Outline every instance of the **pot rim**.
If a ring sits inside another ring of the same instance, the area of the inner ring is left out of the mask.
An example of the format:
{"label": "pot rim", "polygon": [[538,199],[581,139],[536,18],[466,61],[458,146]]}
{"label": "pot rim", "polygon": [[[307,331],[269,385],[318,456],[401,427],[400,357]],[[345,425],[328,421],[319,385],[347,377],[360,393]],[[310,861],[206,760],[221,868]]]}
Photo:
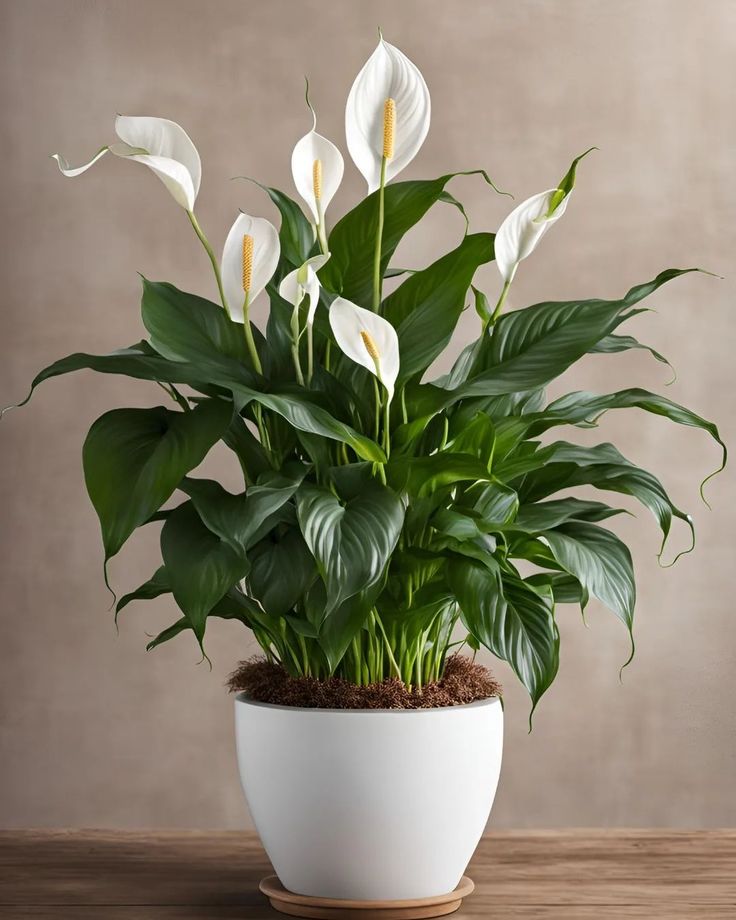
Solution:
{"label": "pot rim", "polygon": [[501,705],[501,697],[492,697],[467,703],[461,703],[448,706],[411,709],[395,708],[376,708],[354,709],[308,707],[290,706],[286,705],[261,702],[250,699],[244,691],[235,695],[235,704],[241,704],[258,708],[275,710],[285,712],[293,712],[317,714],[337,714],[367,716],[374,715],[391,715],[400,716],[412,714],[419,714],[430,715],[434,713],[442,713],[454,710],[465,710],[475,708],[481,708],[496,704]]}

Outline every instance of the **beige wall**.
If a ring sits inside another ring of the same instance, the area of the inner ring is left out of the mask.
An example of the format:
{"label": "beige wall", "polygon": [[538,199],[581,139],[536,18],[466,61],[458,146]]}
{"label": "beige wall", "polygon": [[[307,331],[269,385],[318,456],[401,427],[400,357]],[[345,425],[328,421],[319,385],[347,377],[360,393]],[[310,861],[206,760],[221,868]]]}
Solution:
{"label": "beige wall", "polygon": [[[667,394],[720,422],[727,441],[734,434],[734,62],[736,58],[736,5],[730,0],[493,0],[373,2],[256,0],[4,0],[1,6],[3,269],[0,404],[20,399],[37,368],[74,350],[105,351],[140,339],[138,271],[212,296],[208,266],[183,214],[149,173],[123,161],[104,161],[77,181],[63,179],[47,156],[58,149],[77,163],[111,138],[114,112],[165,115],[185,125],[205,163],[199,215],[218,250],[238,206],[274,216],[256,189],[227,179],[245,173],[291,192],[289,151],[308,125],[301,74],[309,73],[322,131],[343,145],[342,110],[351,81],[374,45],[377,24],[423,68],[433,97],[433,131],[406,177],[484,166],[505,187],[523,197],[557,182],[573,156],[593,143],[601,149],[584,162],[568,214],[520,272],[510,300],[515,307],[549,298],[617,295],[665,267],[697,264],[728,276],[726,281],[690,276],[662,290],[632,331],[670,357],[681,375]],[[190,637],[146,654],[146,636],[171,623],[176,613],[167,599],[126,609],[117,638],[102,581],[98,525],[83,488],[79,448],[90,422],[111,406],[156,404],[162,397],[151,385],[84,373],[44,386],[29,407],[9,414],[0,425],[0,472],[2,623],[0,678],[0,825],[194,826],[241,827],[249,820],[237,783],[225,675],[253,646],[241,627],[216,622],[208,639],[214,670],[201,665]],[[734,478],[729,472],[711,485],[712,513],[698,503],[697,482],[716,462],[716,451],[702,434],[633,412],[607,418],[596,438],[617,439],[626,455],[661,473],[675,501],[695,514],[699,550],[667,572],[656,567],[657,528],[645,513],[618,525],[635,549],[639,582],[637,656],[620,686],[617,671],[627,652],[626,635],[609,613],[592,606],[587,631],[574,608],[561,608],[561,676],[540,706],[533,735],[526,733],[527,702],[504,667],[497,669],[507,688],[507,751],[494,819],[497,826],[604,825],[727,825],[736,823],[734,705],[736,695],[733,526]],[[592,359],[566,377],[568,387],[606,390],[630,383],[662,389],[667,371],[642,354]],[[462,232],[458,214],[440,205],[401,250],[400,263],[419,267]],[[157,550],[154,529],[133,539],[110,568],[117,587],[134,587],[153,571]],[[477,229],[496,228],[509,204],[469,177],[454,184]],[[363,187],[351,164],[334,211],[350,207]],[[500,287],[494,266],[479,279],[491,295]],[[225,453],[213,458],[210,469],[232,475]],[[463,336],[474,328],[471,314],[464,317]]]}

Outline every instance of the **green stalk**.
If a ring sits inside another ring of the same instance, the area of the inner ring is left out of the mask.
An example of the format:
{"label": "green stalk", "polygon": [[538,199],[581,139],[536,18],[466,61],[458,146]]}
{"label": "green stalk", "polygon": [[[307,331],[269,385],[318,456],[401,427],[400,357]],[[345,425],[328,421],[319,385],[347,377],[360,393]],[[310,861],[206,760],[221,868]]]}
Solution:
{"label": "green stalk", "polygon": [[495,324],[500,314],[507,296],[511,283],[511,279],[510,279],[504,283],[500,296],[489,322],[492,327]]}
{"label": "green stalk", "polygon": [[299,351],[299,321],[298,306],[293,309],[291,324],[292,343],[291,352],[298,383],[303,387],[305,382],[301,367]]}
{"label": "green stalk", "polygon": [[191,211],[187,210],[187,214],[194,230],[201,242],[210,260],[215,276],[221,302],[227,314],[231,319],[224,292],[221,274],[217,259],[207,238],[197,220],[195,214]]}
{"label": "green stalk", "polygon": [[384,221],[384,196],[385,180],[387,160],[384,155],[381,163],[380,182],[378,192],[378,216],[374,256],[373,289],[373,312],[380,313],[382,281],[381,263],[382,247],[382,241]]}
{"label": "green stalk", "polygon": [[244,331],[246,342],[253,365],[256,371],[262,376],[263,371],[253,335],[249,318],[250,293],[246,290],[243,304],[244,326]]}

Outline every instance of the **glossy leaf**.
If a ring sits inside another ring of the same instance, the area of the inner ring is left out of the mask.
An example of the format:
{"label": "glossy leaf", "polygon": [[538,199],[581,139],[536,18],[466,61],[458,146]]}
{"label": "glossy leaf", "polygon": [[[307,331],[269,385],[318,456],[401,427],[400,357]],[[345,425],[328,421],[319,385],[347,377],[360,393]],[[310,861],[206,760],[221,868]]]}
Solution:
{"label": "glossy leaf", "polygon": [[551,596],[538,593],[517,576],[501,572],[497,565],[494,570],[471,560],[454,560],[449,567],[450,585],[460,605],[462,621],[468,630],[496,656],[508,662],[528,691],[535,706],[556,675],[559,662],[559,634],[554,620]]}
{"label": "glossy leaf", "polygon": [[636,592],[633,568],[630,552],[620,539],[608,531],[591,523],[574,521],[549,531],[543,535],[555,558],[562,568],[577,579],[589,595],[595,597],[608,607],[627,627],[632,643],[630,661],[634,651],[632,630]]}
{"label": "glossy leaf", "polygon": [[[371,307],[374,252],[378,193],[374,192],[361,202],[336,223],[329,236],[330,261],[319,275],[326,288],[362,306]],[[433,180],[417,180],[392,183],[385,188],[385,213],[381,259],[381,272],[384,273],[396,248],[403,237],[441,197],[446,185],[457,175],[472,175],[473,172],[448,174]],[[475,171],[480,173],[490,182],[482,171]]]}
{"label": "glossy leaf", "polygon": [[173,596],[201,644],[204,635],[206,619],[210,612],[230,588],[247,575],[249,564],[244,554],[236,551],[204,525],[192,502],[186,502],[172,512],[163,527],[161,535],[161,549]]}
{"label": "glossy leaf", "polygon": [[214,398],[201,403],[189,412],[174,412],[162,407],[147,409],[117,409],[103,415],[92,426],[83,447],[84,474],[88,492],[100,520],[106,559],[116,554],[132,532],[164,504],[185,475],[200,463],[213,445],[222,437],[232,418],[232,404]]}
{"label": "glossy leaf", "polygon": [[466,236],[458,247],[423,270],[414,273],[384,301],[383,314],[397,329],[401,359],[400,379],[404,380],[425,370],[439,355],[449,342],[460,316],[466,305],[466,296],[474,274],[481,265],[493,260],[493,234],[479,233]]}
{"label": "glossy leaf", "polygon": [[328,614],[349,598],[371,588],[382,576],[398,540],[404,517],[404,508],[398,496],[391,490],[376,483],[372,488],[366,490],[344,504],[329,490],[304,485],[299,491],[297,497],[297,515],[302,534],[314,557],[327,589]]}

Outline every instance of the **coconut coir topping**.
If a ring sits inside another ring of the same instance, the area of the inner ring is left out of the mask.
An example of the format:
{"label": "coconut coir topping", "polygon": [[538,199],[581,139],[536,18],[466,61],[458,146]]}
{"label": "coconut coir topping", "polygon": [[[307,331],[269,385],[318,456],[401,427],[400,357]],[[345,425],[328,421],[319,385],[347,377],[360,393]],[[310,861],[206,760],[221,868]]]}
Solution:
{"label": "coconut coir topping", "polygon": [[309,708],[352,709],[425,709],[465,704],[501,695],[501,687],[492,676],[488,669],[466,657],[456,654],[447,660],[444,674],[440,680],[428,683],[420,689],[409,690],[398,678],[391,678],[366,686],[360,686],[338,677],[321,680],[309,677],[291,677],[280,665],[258,658],[242,662],[229,678],[228,687],[231,692],[244,692],[254,701],[279,705]]}

